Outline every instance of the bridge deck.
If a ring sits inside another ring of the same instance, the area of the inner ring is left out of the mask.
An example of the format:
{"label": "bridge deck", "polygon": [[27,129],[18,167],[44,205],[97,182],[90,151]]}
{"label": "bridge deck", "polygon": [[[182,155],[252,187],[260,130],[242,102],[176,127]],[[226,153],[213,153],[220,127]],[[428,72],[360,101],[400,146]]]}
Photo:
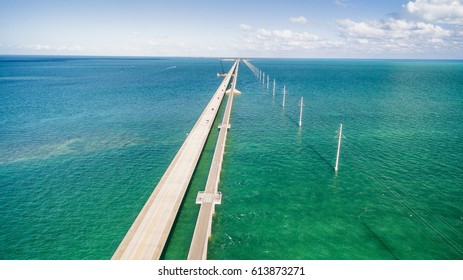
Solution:
{"label": "bridge deck", "polygon": [[234,71],[239,61],[236,61],[220,85],[196,123],[173,160],[136,219],[111,259],[159,259],[164,247],[187,188],[198,161],[224,95]]}
{"label": "bridge deck", "polygon": [[[218,186],[220,179],[220,175],[228,129],[230,126],[230,117],[233,101],[234,93],[237,92],[236,87],[236,83],[238,75],[238,71],[239,65],[237,65],[231,89],[230,89],[226,107],[217,142],[206,185],[205,191],[200,193],[200,196],[203,197],[207,194],[211,196],[215,196],[219,195],[218,190]],[[188,257],[189,260],[194,260],[207,259],[207,249],[208,239],[211,234],[212,217],[214,213],[216,201],[208,199],[210,200],[201,200],[201,206],[196,225]]]}

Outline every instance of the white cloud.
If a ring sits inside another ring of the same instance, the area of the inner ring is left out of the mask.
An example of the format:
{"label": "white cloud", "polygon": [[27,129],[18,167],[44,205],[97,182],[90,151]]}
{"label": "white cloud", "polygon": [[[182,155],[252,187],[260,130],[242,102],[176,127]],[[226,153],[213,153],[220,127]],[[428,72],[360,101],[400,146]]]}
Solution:
{"label": "white cloud", "polygon": [[272,33],[275,37],[280,38],[284,40],[288,40],[293,38],[293,32],[290,30],[287,29],[283,30],[274,30]]}
{"label": "white cloud", "polygon": [[257,32],[256,37],[260,39],[271,40],[276,40],[284,42],[297,41],[306,41],[310,40],[311,41],[319,39],[319,37],[315,35],[306,32],[300,33],[291,31],[293,30],[285,29],[281,30],[277,29],[273,30],[262,29],[258,29]]}
{"label": "white cloud", "polygon": [[249,31],[253,29],[252,28],[250,25],[246,24],[240,24],[240,26],[241,30],[245,31]]}
{"label": "white cloud", "polygon": [[292,17],[290,18],[290,22],[297,24],[299,24],[303,25],[308,24],[308,20],[303,16],[300,16],[296,17]]}
{"label": "white cloud", "polygon": [[249,33],[243,40],[244,44],[238,47],[241,50],[257,50],[274,52],[287,51],[292,51],[316,49],[320,47],[326,41],[322,40],[316,35],[305,32],[300,33],[289,29],[276,29],[272,30],[261,28],[254,32]]}
{"label": "white cloud", "polygon": [[369,42],[369,40],[367,39],[357,39],[357,42],[361,44],[368,44]]}
{"label": "white cloud", "polygon": [[449,55],[462,57],[462,34],[446,29],[434,24],[425,22],[418,22],[392,18],[385,20],[356,21],[349,19],[337,20],[339,33],[337,38],[333,36],[325,38],[309,32],[299,32],[289,29],[268,29],[262,28],[246,33],[240,42],[234,47],[240,52],[253,52],[257,54],[266,53],[267,55],[296,56],[353,57],[415,57],[419,56],[426,57],[444,56]]}
{"label": "white cloud", "polygon": [[147,43],[149,46],[156,47],[161,45],[160,42],[155,40],[150,39],[146,41],[148,42]]}
{"label": "white cloud", "polygon": [[374,21],[366,22],[355,22],[349,19],[345,19],[343,20],[339,20],[338,23],[342,29],[342,35],[346,37],[354,37],[371,38],[384,36],[385,31],[381,28],[380,23]]}
{"label": "white cloud", "polygon": [[338,21],[341,36],[345,38],[347,43],[351,46],[353,50],[360,51],[384,53],[390,52],[395,53],[404,53],[425,52],[435,48],[435,47],[449,45],[453,33],[439,26],[428,23],[408,21],[399,19],[390,19],[383,21],[370,21],[356,22],[348,19]]}
{"label": "white cloud", "polygon": [[258,29],[257,32],[258,35],[262,37],[268,37],[272,36],[272,31],[264,29]]}
{"label": "white cloud", "polygon": [[26,45],[20,46],[26,49],[39,50],[50,50],[53,48],[49,45],[41,44],[34,44],[30,45]]}
{"label": "white cloud", "polygon": [[463,25],[463,0],[415,0],[413,1],[409,1],[405,6],[410,13],[418,16],[426,20],[441,23],[454,24]]}
{"label": "white cloud", "polygon": [[416,38],[425,37],[436,38],[448,37],[452,35],[452,32],[439,26],[428,23],[408,21],[399,19],[392,19],[392,18],[385,21],[373,21],[355,22],[349,19],[339,20],[338,23],[341,29],[341,33],[344,37],[367,38],[373,38],[381,40],[407,38]]}

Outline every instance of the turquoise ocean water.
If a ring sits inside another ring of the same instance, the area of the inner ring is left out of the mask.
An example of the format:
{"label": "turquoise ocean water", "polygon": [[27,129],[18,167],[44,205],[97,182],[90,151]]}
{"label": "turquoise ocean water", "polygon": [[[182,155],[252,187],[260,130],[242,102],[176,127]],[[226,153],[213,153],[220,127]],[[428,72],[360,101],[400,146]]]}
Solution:
{"label": "turquoise ocean water", "polygon": [[[220,184],[223,195],[222,205],[217,206],[208,253],[209,259],[463,259],[463,127],[463,61],[254,59],[252,63],[270,75],[269,90],[241,63],[237,88],[243,93],[235,98]],[[219,59],[169,58],[128,58],[0,56],[0,259],[109,259],[115,250],[221,81],[215,74],[221,71]],[[167,259],[186,259],[199,207],[194,202],[198,190],[203,190],[218,131],[213,128],[163,256]],[[341,122],[344,134],[338,174],[333,173],[337,145],[336,132]],[[304,97],[303,127],[297,127],[300,97]],[[286,106],[282,108],[282,85],[287,87]],[[272,96],[273,77],[277,83],[276,95]],[[224,62],[226,72],[232,62]]]}

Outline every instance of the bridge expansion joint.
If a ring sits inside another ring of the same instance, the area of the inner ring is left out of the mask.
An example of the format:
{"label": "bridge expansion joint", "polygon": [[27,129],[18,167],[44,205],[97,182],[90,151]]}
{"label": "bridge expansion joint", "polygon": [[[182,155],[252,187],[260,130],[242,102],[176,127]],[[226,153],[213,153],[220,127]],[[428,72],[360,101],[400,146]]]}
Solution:
{"label": "bridge expansion joint", "polygon": [[222,194],[221,192],[214,193],[210,193],[203,191],[199,191],[196,200],[196,204],[210,203],[217,204],[221,204]]}
{"label": "bridge expansion joint", "polygon": [[231,124],[227,123],[229,124],[222,124],[218,125],[218,128],[219,130],[223,128],[227,128],[228,131],[231,127]]}

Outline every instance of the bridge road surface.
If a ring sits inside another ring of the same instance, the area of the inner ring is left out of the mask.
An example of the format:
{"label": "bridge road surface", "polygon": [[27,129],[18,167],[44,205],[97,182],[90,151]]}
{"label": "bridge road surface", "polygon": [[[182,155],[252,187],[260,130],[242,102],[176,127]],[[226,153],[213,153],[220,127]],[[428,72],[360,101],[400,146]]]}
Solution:
{"label": "bridge road surface", "polygon": [[238,60],[233,65],[204,110],[170,165],[132,225],[111,259],[123,259],[140,260],[159,259],[161,255],[187,188],[198,161],[223,98],[230,81],[232,74],[237,66]]}
{"label": "bridge road surface", "polygon": [[229,95],[222,123],[220,126],[220,130],[207,181],[205,191],[198,194],[197,203],[201,203],[200,211],[198,217],[188,257],[188,260],[203,260],[207,259],[207,255],[208,239],[211,235],[212,220],[215,209],[215,204],[219,204],[221,199],[221,195],[218,191],[218,186],[220,179],[220,175],[228,130],[230,127],[230,117],[233,101],[234,93],[240,93],[236,89],[236,83],[238,76],[239,65],[237,65],[231,89],[227,92]]}

